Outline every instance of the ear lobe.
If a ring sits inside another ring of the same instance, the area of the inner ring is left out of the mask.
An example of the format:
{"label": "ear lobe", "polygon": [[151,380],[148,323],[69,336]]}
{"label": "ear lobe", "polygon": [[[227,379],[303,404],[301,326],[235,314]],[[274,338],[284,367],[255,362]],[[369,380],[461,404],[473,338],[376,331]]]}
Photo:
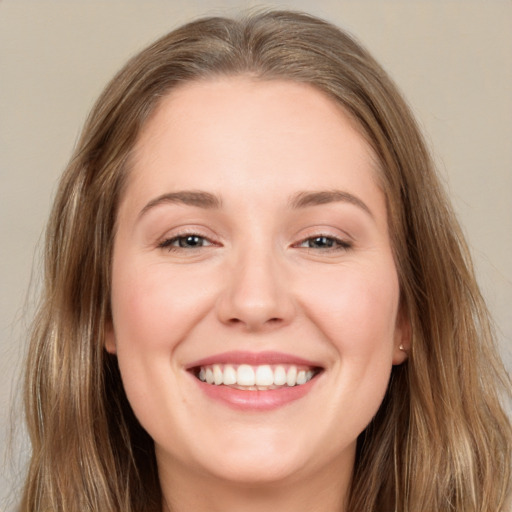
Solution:
{"label": "ear lobe", "polygon": [[397,347],[395,346],[392,362],[393,365],[399,365],[404,363],[408,358],[408,354],[404,344],[401,344]]}
{"label": "ear lobe", "polygon": [[105,328],[104,337],[104,346],[107,352],[113,355],[117,354],[116,353],[116,341],[114,329],[111,319],[107,324]]}
{"label": "ear lobe", "polygon": [[398,315],[395,330],[395,335],[393,356],[392,365],[399,365],[403,363],[408,359],[408,355],[411,347],[411,339],[412,335],[410,322],[408,314],[406,312],[404,307],[402,307]]}

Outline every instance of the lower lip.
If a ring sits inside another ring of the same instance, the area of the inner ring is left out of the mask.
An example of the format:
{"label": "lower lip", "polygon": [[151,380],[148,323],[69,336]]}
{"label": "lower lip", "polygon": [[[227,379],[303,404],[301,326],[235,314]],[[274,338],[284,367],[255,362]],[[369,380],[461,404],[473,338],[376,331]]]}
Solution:
{"label": "lower lip", "polygon": [[224,403],[234,409],[250,411],[266,411],[279,408],[300,399],[310,392],[318,379],[318,375],[305,384],[291,387],[283,387],[278,389],[261,391],[255,390],[241,390],[222,385],[214,385],[205,383],[194,377],[201,390],[210,398]]}

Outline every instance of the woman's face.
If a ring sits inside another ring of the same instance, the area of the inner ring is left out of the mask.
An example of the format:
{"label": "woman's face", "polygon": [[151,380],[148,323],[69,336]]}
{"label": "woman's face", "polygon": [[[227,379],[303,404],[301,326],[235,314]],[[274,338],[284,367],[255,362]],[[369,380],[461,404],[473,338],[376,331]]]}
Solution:
{"label": "woman's face", "polygon": [[298,481],[320,472],[334,476],[353,467],[356,439],[375,415],[383,398],[393,364],[400,364],[406,356],[399,349],[408,327],[399,314],[399,287],[388,231],[385,198],[377,183],[375,157],[349,117],[329,98],[307,85],[283,81],[259,81],[241,77],[186,84],[166,97],[143,130],[136,145],[126,190],[120,205],[113,259],[112,290],[113,325],[107,331],[106,348],[117,355],[125,389],[137,418],[154,440],[160,473],[210,476],[240,482]]}

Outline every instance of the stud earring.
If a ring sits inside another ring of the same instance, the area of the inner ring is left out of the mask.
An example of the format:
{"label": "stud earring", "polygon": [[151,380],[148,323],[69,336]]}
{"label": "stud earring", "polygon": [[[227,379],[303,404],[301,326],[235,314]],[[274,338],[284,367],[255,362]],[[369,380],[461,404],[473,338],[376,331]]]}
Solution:
{"label": "stud earring", "polygon": [[405,351],[405,348],[403,344],[401,344],[400,343],[399,348],[401,351]]}

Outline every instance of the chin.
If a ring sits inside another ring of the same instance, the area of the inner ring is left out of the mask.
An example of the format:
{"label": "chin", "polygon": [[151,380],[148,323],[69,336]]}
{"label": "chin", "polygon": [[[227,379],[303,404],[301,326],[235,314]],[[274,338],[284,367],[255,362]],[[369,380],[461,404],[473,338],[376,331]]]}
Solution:
{"label": "chin", "polygon": [[218,479],[246,485],[257,484],[276,484],[288,481],[292,482],[295,478],[305,474],[312,468],[319,466],[317,456],[321,451],[319,446],[317,450],[307,444],[302,436],[293,437],[289,429],[274,431],[264,428],[255,430],[250,434],[246,432],[244,436],[232,436],[230,444],[223,444],[209,453],[207,457],[198,462],[203,464],[203,468]]}
{"label": "chin", "polygon": [[281,484],[287,481],[293,481],[295,476],[302,472],[303,465],[301,462],[285,461],[275,458],[267,460],[243,458],[244,459],[230,462],[225,461],[210,470],[214,477],[228,482],[247,486]]}

